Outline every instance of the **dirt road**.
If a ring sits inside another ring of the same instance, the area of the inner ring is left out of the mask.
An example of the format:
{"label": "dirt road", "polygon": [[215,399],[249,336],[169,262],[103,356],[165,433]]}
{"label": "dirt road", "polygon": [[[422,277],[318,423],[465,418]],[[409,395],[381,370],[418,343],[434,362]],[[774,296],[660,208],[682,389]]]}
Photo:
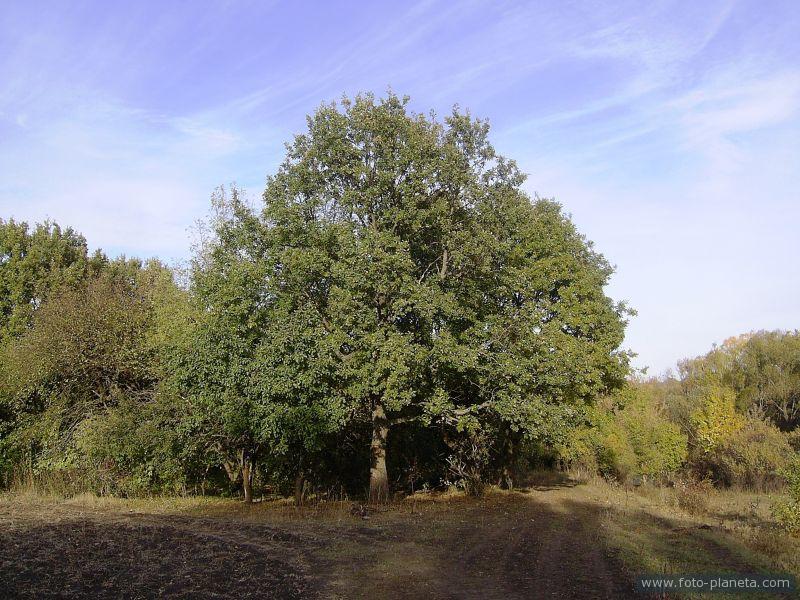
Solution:
{"label": "dirt road", "polygon": [[343,597],[372,597],[369,585],[381,596],[395,598],[634,598],[631,576],[597,534],[598,508],[584,503],[565,505],[571,495],[563,490],[548,493],[508,495],[488,498],[472,504],[466,502],[448,511],[424,511],[415,519],[412,514],[403,519],[389,517],[381,528],[385,537],[377,550],[355,561],[353,571],[333,588]]}

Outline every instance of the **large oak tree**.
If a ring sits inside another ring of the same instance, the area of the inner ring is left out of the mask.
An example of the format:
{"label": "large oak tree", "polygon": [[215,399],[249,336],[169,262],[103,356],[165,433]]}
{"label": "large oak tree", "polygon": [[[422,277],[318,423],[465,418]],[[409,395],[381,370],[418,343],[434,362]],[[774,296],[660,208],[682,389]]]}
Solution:
{"label": "large oak tree", "polygon": [[[393,425],[411,420],[469,430],[491,420],[511,433],[509,439],[540,436],[572,406],[620,384],[627,371],[628,355],[618,349],[623,338],[626,308],[611,301],[602,291],[612,270],[553,202],[528,197],[521,189],[524,179],[514,162],[497,155],[487,139],[489,125],[457,110],[443,120],[412,112],[406,99],[391,94],[381,101],[368,94],[319,108],[308,120],[308,131],[294,139],[278,172],[267,180],[263,210],[256,220],[240,217],[257,252],[233,252],[237,259],[253,263],[241,285],[268,330],[280,319],[282,329],[295,329],[288,338],[307,342],[285,344],[280,364],[304,365],[298,372],[319,374],[308,382],[352,419],[367,419],[372,426],[370,496],[377,501],[388,496],[387,441]],[[261,372],[267,379],[276,369]]]}

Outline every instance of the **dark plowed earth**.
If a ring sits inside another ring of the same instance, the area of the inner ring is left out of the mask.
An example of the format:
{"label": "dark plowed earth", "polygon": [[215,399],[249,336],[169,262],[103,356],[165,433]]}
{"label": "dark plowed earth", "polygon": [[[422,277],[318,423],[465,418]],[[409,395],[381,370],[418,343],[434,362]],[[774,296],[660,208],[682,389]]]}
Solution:
{"label": "dark plowed earth", "polygon": [[315,596],[293,555],[291,540],[274,544],[262,528],[254,527],[251,532],[237,524],[231,524],[219,531],[203,529],[202,520],[193,527],[191,521],[180,517],[173,526],[168,517],[162,518],[163,524],[156,524],[153,517],[147,517],[142,523],[100,519],[64,520],[52,525],[40,525],[23,529],[0,529],[0,598],[124,598],[306,598]]}

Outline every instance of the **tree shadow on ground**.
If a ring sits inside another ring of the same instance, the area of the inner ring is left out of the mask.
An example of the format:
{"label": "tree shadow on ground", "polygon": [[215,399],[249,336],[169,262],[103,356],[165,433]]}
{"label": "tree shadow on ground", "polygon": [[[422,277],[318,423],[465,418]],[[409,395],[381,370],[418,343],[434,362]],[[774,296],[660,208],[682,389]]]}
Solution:
{"label": "tree shadow on ground", "polygon": [[384,597],[398,598],[477,599],[584,598],[634,598],[632,580],[620,561],[587,527],[594,516],[595,507],[583,507],[579,515],[570,515],[555,503],[538,499],[527,492],[491,493],[483,498],[457,504],[422,516],[413,525],[403,518],[380,524],[395,543],[358,559],[349,580],[340,584],[337,591],[350,590],[343,597],[361,598]]}
{"label": "tree shadow on ground", "polygon": [[[626,561],[634,575],[739,574],[775,574],[776,570],[749,550],[742,541],[720,527],[664,515],[657,515],[640,508],[629,509],[611,504],[599,508],[594,504],[568,499],[563,503],[567,512],[573,514],[590,510],[594,524],[593,530],[599,542],[610,548],[617,554],[626,557]],[[713,593],[712,598],[790,598],[797,597],[790,593],[784,594],[766,593],[738,594]],[[700,596],[683,594],[675,597],[688,598]]]}

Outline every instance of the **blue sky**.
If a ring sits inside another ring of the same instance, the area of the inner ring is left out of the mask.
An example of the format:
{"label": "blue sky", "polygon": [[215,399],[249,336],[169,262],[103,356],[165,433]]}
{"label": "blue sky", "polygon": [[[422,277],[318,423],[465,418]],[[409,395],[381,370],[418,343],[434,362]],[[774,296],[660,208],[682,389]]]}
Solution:
{"label": "blue sky", "polygon": [[586,2],[236,2],[42,2],[7,0],[0,5],[0,216],[35,221],[49,217],[83,231],[91,245],[110,252],[178,260],[188,257],[193,223],[205,215],[214,186],[236,181],[256,197],[282,157],[285,141],[305,127],[305,115],[321,103],[363,90],[411,94],[415,109],[446,113],[454,102],[491,121],[494,146],[529,172],[527,191],[561,201],[581,229],[619,269],[607,291],[616,299],[627,299],[640,313],[630,324],[626,345],[639,354],[636,364],[657,373],[731,335],[759,328],[800,327],[800,1]]}

